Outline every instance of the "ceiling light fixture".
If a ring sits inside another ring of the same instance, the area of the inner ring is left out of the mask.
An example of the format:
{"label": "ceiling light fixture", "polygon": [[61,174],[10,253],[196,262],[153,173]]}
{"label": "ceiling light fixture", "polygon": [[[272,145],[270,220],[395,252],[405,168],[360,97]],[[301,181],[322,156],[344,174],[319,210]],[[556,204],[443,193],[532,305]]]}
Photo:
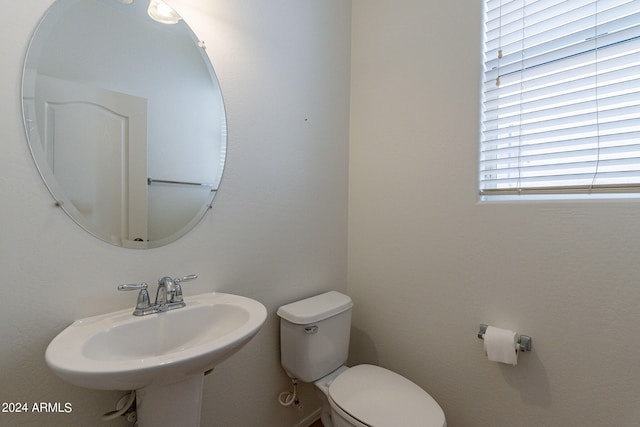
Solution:
{"label": "ceiling light fixture", "polygon": [[161,23],[166,24],[174,24],[178,23],[181,19],[180,15],[172,8],[163,1],[161,0],[151,0],[148,9],[148,15],[154,20]]}

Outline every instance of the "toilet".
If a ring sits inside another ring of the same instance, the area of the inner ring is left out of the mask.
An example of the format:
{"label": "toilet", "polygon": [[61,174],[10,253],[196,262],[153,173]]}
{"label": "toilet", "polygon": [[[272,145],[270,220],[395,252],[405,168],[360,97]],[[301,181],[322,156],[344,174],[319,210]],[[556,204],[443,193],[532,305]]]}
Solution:
{"label": "toilet", "polygon": [[378,366],[365,364],[349,367],[344,365],[348,356],[351,320],[352,300],[347,295],[334,291],[326,293],[282,306],[276,312],[280,318],[281,346],[281,363],[288,376],[307,383],[313,383],[318,389],[323,400],[322,421],[325,427],[446,427],[446,419],[443,411],[435,400],[425,391],[414,383],[398,374]]}

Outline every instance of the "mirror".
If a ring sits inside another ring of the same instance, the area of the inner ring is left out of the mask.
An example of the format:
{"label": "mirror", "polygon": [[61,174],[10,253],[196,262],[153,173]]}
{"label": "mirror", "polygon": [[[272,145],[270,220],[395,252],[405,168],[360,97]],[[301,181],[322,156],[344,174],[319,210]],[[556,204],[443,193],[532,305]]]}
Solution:
{"label": "mirror", "polygon": [[[152,248],[167,244],[184,235],[198,223],[210,207],[221,179],[226,155],[226,120],[221,91],[204,46],[180,17],[175,24],[165,24],[152,19],[149,0],[57,0],[49,9],[36,29],[27,52],[23,76],[23,117],[29,145],[39,172],[56,201],[75,222],[98,238],[118,246],[133,248]],[[151,0],[155,7],[169,8],[162,1]]]}

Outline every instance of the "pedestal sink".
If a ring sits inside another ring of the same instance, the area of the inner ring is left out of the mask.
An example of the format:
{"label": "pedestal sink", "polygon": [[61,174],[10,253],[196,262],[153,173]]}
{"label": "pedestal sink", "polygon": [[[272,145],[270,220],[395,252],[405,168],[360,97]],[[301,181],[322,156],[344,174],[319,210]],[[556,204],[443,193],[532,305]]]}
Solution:
{"label": "pedestal sink", "polygon": [[182,426],[199,426],[203,378],[205,373],[242,348],[260,329],[266,318],[266,309],[261,303],[246,297],[221,293],[209,293],[185,298],[186,306],[176,310],[142,316],[133,316],[130,309],[78,320],[73,323],[52,340],[46,351],[45,358],[48,365],[58,376],[72,384],[92,389],[115,390],[136,390],[136,401],[139,427]]}

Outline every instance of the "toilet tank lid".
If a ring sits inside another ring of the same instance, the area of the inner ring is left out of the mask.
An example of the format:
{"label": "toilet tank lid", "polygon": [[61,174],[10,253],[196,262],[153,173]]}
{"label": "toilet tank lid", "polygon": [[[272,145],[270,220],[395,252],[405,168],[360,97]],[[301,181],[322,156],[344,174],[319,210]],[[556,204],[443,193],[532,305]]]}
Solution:
{"label": "toilet tank lid", "polygon": [[320,321],[341,313],[353,307],[352,301],[350,297],[336,291],[330,291],[325,293],[288,304],[280,307],[277,311],[277,315],[283,319],[295,324],[308,324]]}

